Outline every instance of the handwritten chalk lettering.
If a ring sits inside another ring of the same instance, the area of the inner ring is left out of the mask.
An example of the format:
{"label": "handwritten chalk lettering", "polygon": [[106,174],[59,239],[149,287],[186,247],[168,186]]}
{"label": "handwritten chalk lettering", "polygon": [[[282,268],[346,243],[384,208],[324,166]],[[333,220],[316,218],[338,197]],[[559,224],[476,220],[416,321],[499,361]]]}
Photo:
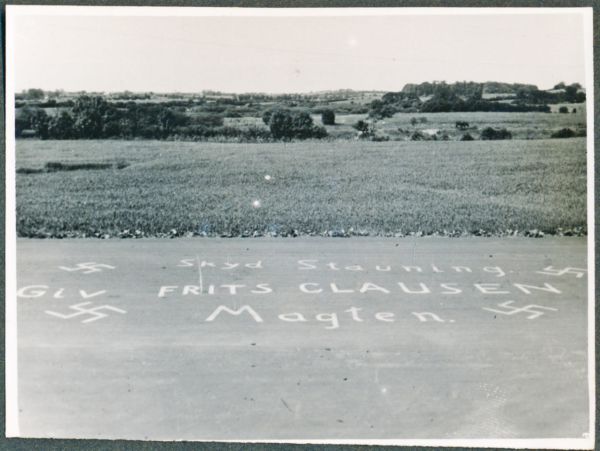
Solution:
{"label": "handwritten chalk lettering", "polygon": [[338,329],[339,327],[339,323],[338,319],[337,314],[333,313],[321,313],[316,315],[316,320],[322,322],[329,322],[330,324],[331,325],[325,327],[325,329]]}
{"label": "handwritten chalk lettering", "polygon": [[363,309],[355,307],[348,308],[350,309],[345,310],[345,312],[350,313],[353,320],[357,322],[363,322],[363,319],[359,316],[359,312]]}
{"label": "handwritten chalk lettering", "polygon": [[[17,292],[17,297],[26,298],[35,298],[42,297],[48,293],[49,287],[45,285],[32,285],[20,288]],[[106,293],[106,290],[102,290],[88,293],[86,290],[79,289],[78,292],[80,297],[84,299],[92,298]],[[52,298],[57,299],[65,299],[65,288],[60,288],[52,294]]]}
{"label": "handwritten chalk lettering", "polygon": [[214,268],[220,270],[230,270],[238,268],[259,269],[263,269],[262,262],[261,260],[254,262],[245,263],[235,262],[226,262],[219,264],[209,261],[200,260],[195,258],[187,258],[185,259],[181,259],[179,263],[175,266],[180,267],[189,267],[210,268]]}
{"label": "handwritten chalk lettering", "polygon": [[90,274],[103,271],[103,269],[108,269],[112,270],[117,268],[107,264],[91,262],[86,262],[84,263],[79,263],[73,267],[59,266],[59,269],[70,272],[82,271],[83,274]]}
{"label": "handwritten chalk lettering", "polygon": [[559,290],[547,283],[544,283],[544,287],[523,284],[517,283],[512,284],[517,288],[522,291],[526,294],[531,294],[531,290],[535,290],[544,291],[556,294],[561,294],[561,291]]}
{"label": "handwritten chalk lettering", "polygon": [[187,285],[183,287],[182,294],[183,296],[190,294],[198,295],[202,293],[200,291],[202,287],[194,285]]}
{"label": "handwritten chalk lettering", "polygon": [[345,266],[344,269],[348,271],[364,271],[364,269],[362,266],[358,265],[352,265],[348,266]]}
{"label": "handwritten chalk lettering", "polygon": [[[337,262],[321,262],[317,259],[301,259],[297,261],[298,266],[297,270],[317,270],[340,271],[365,271],[373,268],[378,272],[391,272],[395,270],[398,272],[415,273],[424,273],[428,272],[437,273],[445,273],[449,272],[458,273],[473,273],[473,267],[461,265],[451,266],[444,269],[432,263],[428,265],[412,265],[400,264],[395,266],[388,264],[376,264],[371,267],[354,263],[350,264],[345,264]],[[479,270],[500,277],[506,277],[506,272],[501,267],[495,266],[485,266]]]}
{"label": "handwritten chalk lettering", "polygon": [[391,271],[391,266],[389,265],[376,265],[375,267],[376,271],[384,272],[388,272]]}
{"label": "handwritten chalk lettering", "polygon": [[210,322],[214,321],[218,317],[221,312],[225,312],[231,315],[238,316],[245,312],[249,314],[253,318],[256,323],[262,323],[263,321],[262,317],[253,309],[249,305],[245,305],[240,308],[235,310],[231,309],[226,306],[221,305],[204,321]]}
{"label": "handwritten chalk lettering", "polygon": [[486,307],[482,307],[482,309],[488,311],[504,315],[512,315],[520,313],[528,313],[527,319],[535,319],[543,315],[545,313],[540,310],[555,311],[559,310],[556,308],[548,307],[535,304],[529,304],[522,307],[517,307],[512,305],[516,302],[511,300],[498,304],[498,306],[504,310],[500,310]]}
{"label": "handwritten chalk lettering", "polygon": [[[362,308],[352,306],[339,314],[335,312],[319,312],[312,313],[310,317],[307,314],[299,312],[288,312],[277,314],[275,319],[288,323],[304,323],[313,322],[322,323],[324,329],[329,330],[341,329],[343,323],[349,320],[350,323],[373,324],[373,318],[376,322],[391,323],[396,322],[396,314],[392,312],[377,312],[364,316],[362,312]],[[213,322],[223,317],[233,316],[238,317],[240,321],[248,321],[256,323],[267,323],[268,319],[260,314],[259,312],[249,305],[245,305],[232,308],[225,305],[219,305],[205,320],[205,322]],[[417,319],[420,323],[428,322],[441,323],[454,323],[454,320],[443,319],[437,314],[430,312],[411,312],[412,316]],[[367,318],[371,319],[371,321],[365,320]]]}
{"label": "handwritten chalk lettering", "polygon": [[210,284],[204,290],[204,287],[200,285],[185,285],[181,287],[177,285],[164,286],[160,286],[157,297],[164,298],[170,293],[181,293],[182,296],[199,296],[205,294],[211,295],[220,294],[237,295],[242,293],[248,291],[252,294],[258,295],[269,294],[274,292],[269,283],[258,283],[252,286],[248,286],[243,284],[224,284],[217,286]]}
{"label": "handwritten chalk lettering", "polygon": [[278,318],[283,321],[290,322],[306,322],[307,320],[302,314],[297,312],[292,312],[294,313],[290,313],[282,314],[278,315]]}
{"label": "handwritten chalk lettering", "polygon": [[462,290],[453,286],[458,285],[457,283],[443,283],[439,285],[441,286],[440,287],[447,291],[442,291],[441,294],[458,294],[462,293]]}
{"label": "handwritten chalk lettering", "polygon": [[496,283],[475,283],[474,285],[481,293],[486,294],[509,294],[509,291],[502,290],[498,289],[500,288],[500,284]]}
{"label": "handwritten chalk lettering", "polygon": [[85,299],[86,299],[98,296],[106,293],[106,290],[102,290],[92,293],[88,293],[84,290],[79,290],[80,296]]}
{"label": "handwritten chalk lettering", "polygon": [[419,283],[419,284],[421,288],[420,290],[412,290],[407,287],[405,283],[398,282],[398,284],[404,293],[415,294],[427,294],[431,293],[431,292],[428,287],[424,284],[423,283]]}
{"label": "handwritten chalk lettering", "polygon": [[83,323],[88,323],[110,316],[106,313],[101,312],[101,310],[107,311],[111,311],[123,314],[128,313],[124,310],[110,305],[102,305],[91,308],[85,308],[83,307],[92,304],[91,300],[90,302],[85,302],[69,306],[69,309],[75,310],[75,313],[68,314],[64,314],[54,311],[46,310],[45,313],[63,319],[69,319],[83,315],[89,315],[90,317],[81,321]]}
{"label": "handwritten chalk lettering", "polygon": [[268,283],[258,283],[260,284],[256,284],[256,288],[255,290],[251,290],[251,293],[256,294],[268,294],[273,292],[273,290],[269,285]]}
{"label": "handwritten chalk lettering", "polygon": [[459,273],[466,272],[471,273],[472,271],[470,267],[462,266],[452,266],[452,269]]}
{"label": "handwritten chalk lettering", "polygon": [[299,260],[298,262],[299,268],[297,269],[304,270],[311,270],[318,269],[316,268],[318,267],[313,264],[314,263],[318,262],[318,260],[310,259],[306,260]]}
{"label": "handwritten chalk lettering", "polygon": [[394,322],[395,320],[395,314],[390,312],[378,312],[375,314],[375,318],[380,321],[387,322]]}
{"label": "handwritten chalk lettering", "polygon": [[435,314],[430,312],[412,312],[412,314],[418,318],[420,322],[425,322],[429,321],[428,317],[429,318],[434,321],[444,323],[445,321]]}
{"label": "handwritten chalk lettering", "polygon": [[17,292],[17,297],[26,298],[35,298],[40,297],[45,295],[49,287],[45,285],[30,285],[32,286],[27,286],[20,288]]}
{"label": "handwritten chalk lettering", "polygon": [[390,291],[380,286],[373,283],[367,282],[362,285],[362,286],[359,291],[360,293],[364,293],[368,291],[378,291],[389,295]]}
{"label": "handwritten chalk lettering", "polygon": [[399,282],[395,285],[389,286],[385,286],[369,282],[360,283],[355,285],[356,289],[339,283],[321,284],[317,282],[305,282],[299,285],[299,289],[302,293],[311,294],[333,293],[334,294],[364,294],[370,292],[376,292],[385,294],[389,294],[393,292],[399,292],[410,295],[436,294],[447,295],[455,295],[463,293],[467,287],[474,287],[476,292],[486,295],[501,295],[514,293],[515,289],[525,294],[530,295],[534,294],[539,291],[555,294],[561,294],[560,290],[548,283],[541,285],[535,285],[520,283],[512,283],[512,291],[510,285],[497,283],[475,283],[471,285],[462,286],[458,283],[450,282],[441,283],[436,285],[428,285],[422,282],[417,282],[409,283]]}
{"label": "handwritten chalk lettering", "polygon": [[576,278],[582,278],[586,274],[587,270],[582,268],[568,267],[561,269],[556,269],[552,266],[548,266],[542,271],[536,271],[536,273],[554,276],[562,276],[566,274],[570,274],[575,275]]}
{"label": "handwritten chalk lettering", "polygon": [[303,293],[314,294],[318,294],[323,292],[323,288],[319,288],[319,284],[317,283],[312,283],[308,282],[310,283],[304,283],[300,284],[299,288]]}
{"label": "handwritten chalk lettering", "polygon": [[342,289],[338,288],[337,284],[333,283],[330,284],[331,290],[332,292],[337,294],[342,293],[353,293],[356,292],[352,289]]}
{"label": "handwritten chalk lettering", "polygon": [[414,270],[417,272],[422,272],[422,268],[418,266],[401,266],[406,272],[410,272]]}
{"label": "handwritten chalk lettering", "polygon": [[229,294],[235,295],[236,293],[237,295],[237,289],[239,288],[243,288],[247,285],[239,284],[225,284],[220,286],[229,290]]}
{"label": "handwritten chalk lettering", "polygon": [[488,273],[495,274],[497,278],[504,277],[505,277],[506,273],[499,267],[497,266],[493,266],[495,267],[485,267],[484,266],[483,271]]}

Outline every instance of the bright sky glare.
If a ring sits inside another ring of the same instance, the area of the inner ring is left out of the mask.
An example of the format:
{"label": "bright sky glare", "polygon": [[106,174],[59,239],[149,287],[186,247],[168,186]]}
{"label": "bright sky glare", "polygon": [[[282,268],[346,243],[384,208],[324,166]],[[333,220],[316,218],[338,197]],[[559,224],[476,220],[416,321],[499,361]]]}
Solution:
{"label": "bright sky glare", "polygon": [[457,81],[494,81],[532,83],[547,89],[560,81],[585,83],[583,14],[570,12],[565,14],[401,15],[330,17],[187,17],[20,15],[13,17],[16,92],[30,88],[100,91],[198,92],[204,90],[231,92],[301,92],[342,89],[399,91],[405,84],[436,80]]}

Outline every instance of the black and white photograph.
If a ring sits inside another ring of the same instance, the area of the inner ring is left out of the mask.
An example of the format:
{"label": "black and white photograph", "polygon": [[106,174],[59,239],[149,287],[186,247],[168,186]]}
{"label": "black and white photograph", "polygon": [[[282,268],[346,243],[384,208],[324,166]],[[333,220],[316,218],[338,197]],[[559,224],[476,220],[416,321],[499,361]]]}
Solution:
{"label": "black and white photograph", "polygon": [[35,6],[6,6],[6,433],[7,437],[79,439],[581,449],[595,447],[593,58],[592,8],[278,8]]}

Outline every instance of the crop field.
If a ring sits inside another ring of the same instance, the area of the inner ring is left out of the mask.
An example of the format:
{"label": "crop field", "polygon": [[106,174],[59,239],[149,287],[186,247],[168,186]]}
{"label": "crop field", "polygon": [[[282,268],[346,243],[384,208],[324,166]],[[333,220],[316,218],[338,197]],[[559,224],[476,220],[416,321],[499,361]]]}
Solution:
{"label": "crop field", "polygon": [[534,229],[547,233],[577,230],[586,231],[586,144],[584,138],[558,140],[446,142],[316,142],[257,144],[230,144],[145,141],[17,141],[17,230],[20,237],[104,237],[208,235],[241,236],[349,235],[420,234],[494,234],[521,233]]}
{"label": "crop field", "polygon": [[[412,133],[416,131],[426,131],[437,130],[448,135],[451,140],[458,140],[466,131],[476,138],[485,127],[506,128],[512,133],[514,139],[545,139],[550,138],[551,134],[563,128],[570,128],[574,131],[580,131],[586,129],[586,109],[584,104],[564,104],[550,105],[552,113],[530,112],[523,113],[505,112],[397,113],[393,117],[380,120],[375,125],[377,134],[393,140],[409,140]],[[351,139],[355,137],[357,132],[352,126],[359,120],[368,120],[367,114],[342,114],[336,116],[336,125],[325,127],[331,138]],[[236,127],[248,127],[253,126],[268,129],[260,117],[242,117],[240,118],[225,118],[225,125]],[[463,131],[456,130],[456,121],[464,121],[469,123],[470,128]],[[312,117],[315,124],[321,124],[321,116],[315,113]],[[566,106],[570,112],[565,114],[557,113],[560,106]],[[411,118],[424,119],[416,124],[411,124]],[[576,113],[571,113],[572,109],[576,109]]]}

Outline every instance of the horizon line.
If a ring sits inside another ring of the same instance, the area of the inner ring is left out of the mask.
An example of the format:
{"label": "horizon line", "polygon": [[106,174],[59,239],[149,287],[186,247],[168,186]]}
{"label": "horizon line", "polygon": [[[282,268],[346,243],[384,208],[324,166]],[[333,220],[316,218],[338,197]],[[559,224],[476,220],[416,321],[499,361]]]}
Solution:
{"label": "horizon line", "polygon": [[19,94],[32,89],[39,89],[45,92],[61,91],[65,93],[82,93],[115,94],[128,92],[134,94],[170,94],[193,95],[202,94],[206,92],[211,92],[223,94],[242,95],[272,95],[270,96],[283,95],[300,94],[304,95],[346,91],[359,93],[364,92],[374,92],[378,93],[397,92],[402,92],[407,85],[420,85],[424,83],[444,83],[451,85],[458,83],[474,83],[478,84],[495,83],[513,85],[525,85],[534,86],[539,90],[551,90],[558,84],[563,83],[567,86],[577,83],[585,90],[586,88],[585,83],[578,81],[568,83],[561,80],[556,83],[551,87],[545,88],[541,88],[537,83],[519,82],[509,82],[489,80],[483,81],[464,80],[448,82],[444,80],[432,80],[434,81],[410,82],[406,82],[400,90],[380,89],[337,88],[306,91],[227,91],[216,89],[207,88],[195,91],[168,91],[142,90],[138,91],[129,89],[115,90],[100,90],[88,89],[70,90],[63,88],[43,88],[35,87],[23,88],[14,94]]}

